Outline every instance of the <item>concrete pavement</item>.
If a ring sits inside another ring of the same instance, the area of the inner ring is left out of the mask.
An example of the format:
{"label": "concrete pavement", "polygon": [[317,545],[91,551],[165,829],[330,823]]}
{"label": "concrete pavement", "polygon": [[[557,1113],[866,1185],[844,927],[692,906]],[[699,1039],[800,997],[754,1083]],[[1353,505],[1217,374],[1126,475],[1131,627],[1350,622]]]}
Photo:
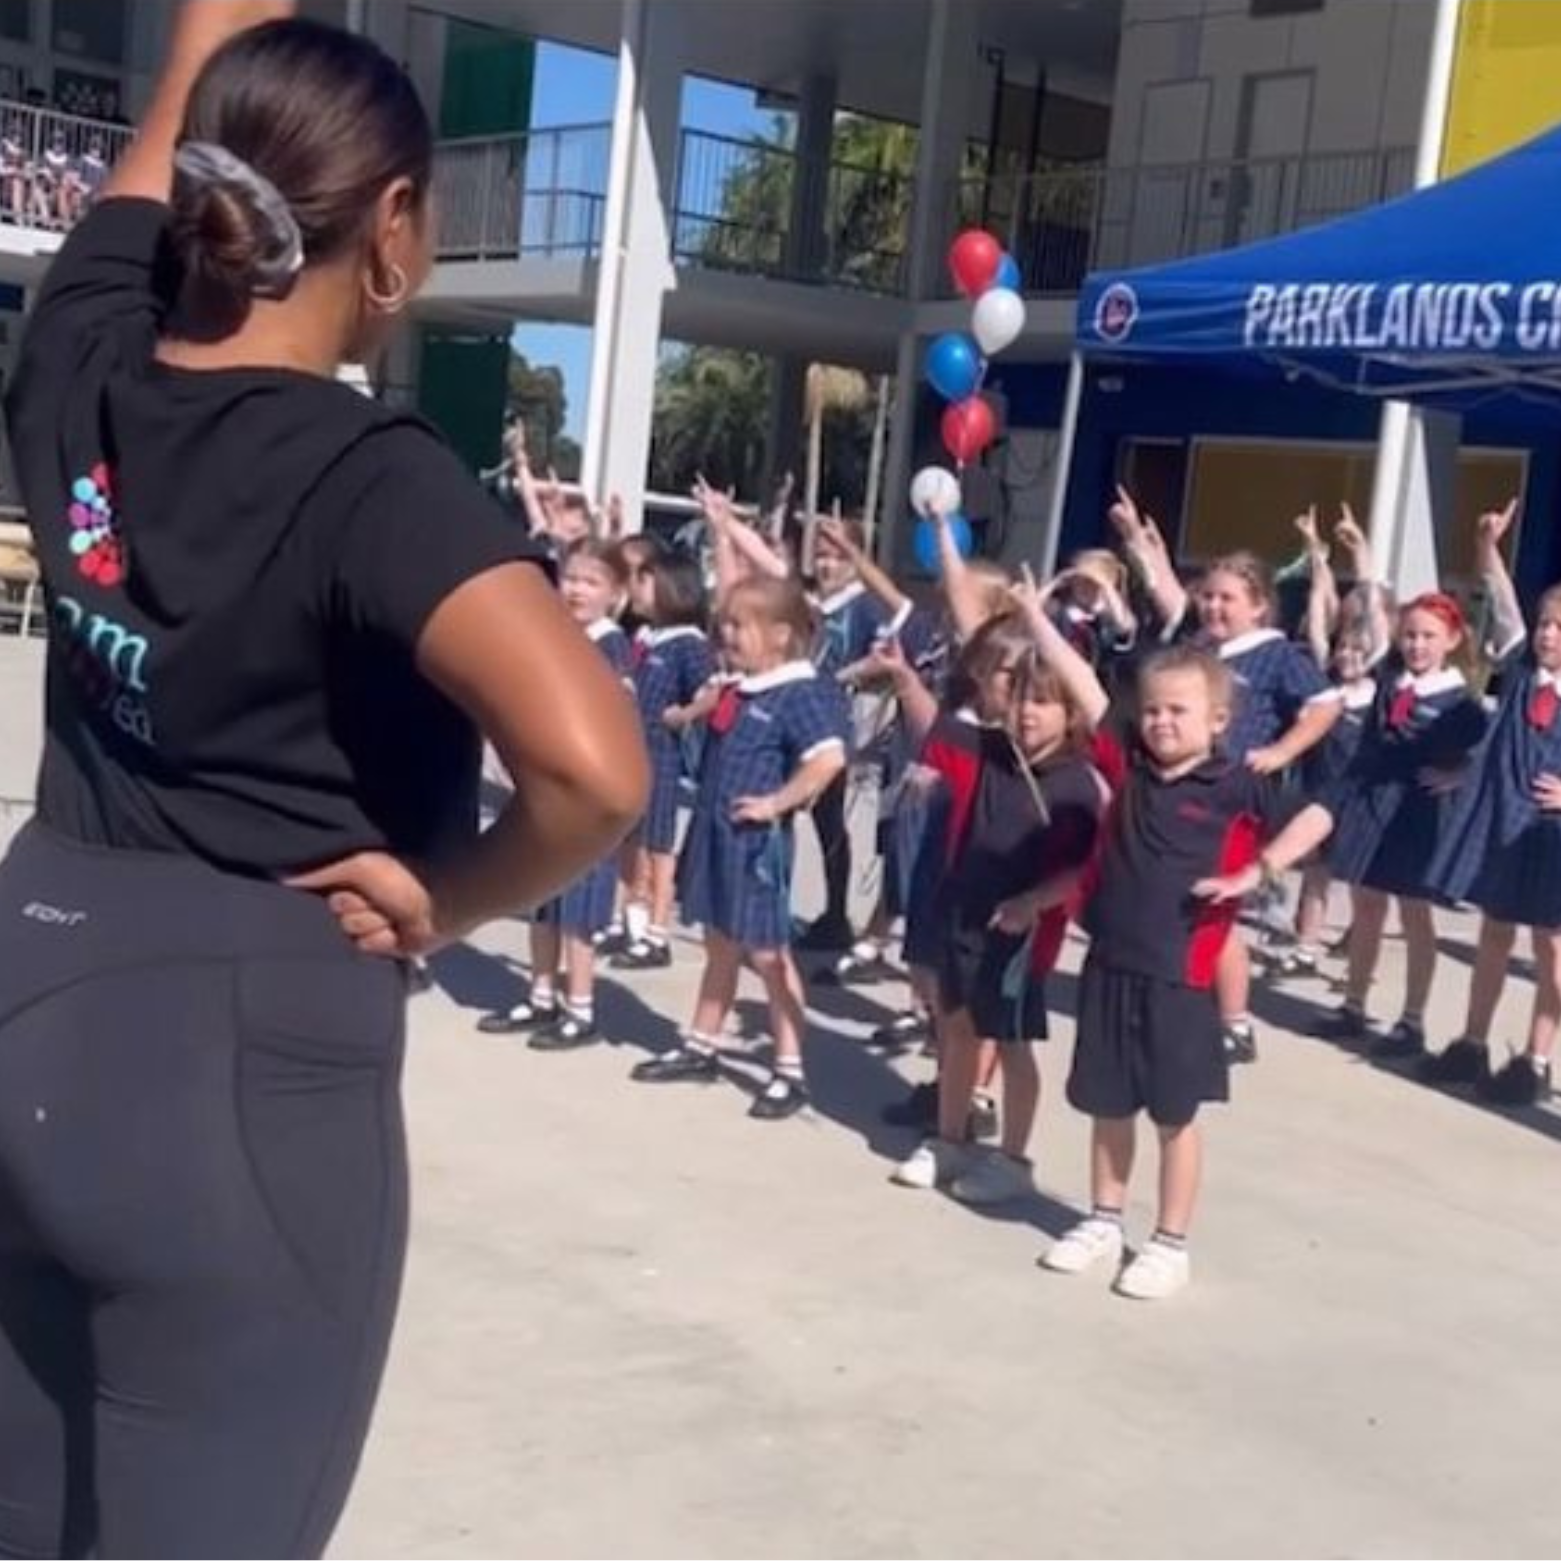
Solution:
{"label": "concrete pavement", "polygon": [[[626,1080],[642,1047],[665,1043],[691,1003],[697,953],[684,942],[674,970],[609,981],[603,1007],[619,1046],[550,1057],[472,1031],[476,1011],[513,993],[521,929],[504,925],[440,962],[443,989],[415,1002],[407,1091],[414,1155],[414,1235],[403,1313],[377,1424],[335,1554],[345,1556],[644,1555],[1554,1555],[1558,1408],[1552,1319],[1561,1272],[1556,1196],[1561,1113],[1497,1116],[1289,1032],[1324,988],[1307,982],[1266,1002],[1261,1064],[1238,1075],[1234,1105],[1209,1114],[1209,1171],[1190,1292],[1161,1306],[1112,1298],[1104,1275],[1068,1280],[1039,1272],[1033,1261],[1086,1192],[1086,1126],[1062,1103],[1072,979],[1058,979],[1056,1037],[1045,1051],[1036,1197],[996,1217],[890,1186],[886,1173],[911,1140],[879,1127],[876,1111],[928,1066],[915,1057],[889,1064],[861,1049],[881,994],[818,994],[809,1059],[818,1110],[788,1124],[749,1123],[738,1086],[650,1088]],[[23,707],[34,670],[0,640],[0,796],[31,769]],[[1462,1006],[1470,923],[1450,916],[1432,1034],[1451,1038]],[[1497,1033],[1520,1037],[1531,987],[1514,976]],[[1147,1148],[1131,1226],[1146,1233],[1154,1162]],[[1402,963],[1390,942],[1378,1006],[1387,1015]],[[744,1010],[762,1028],[755,989]]]}

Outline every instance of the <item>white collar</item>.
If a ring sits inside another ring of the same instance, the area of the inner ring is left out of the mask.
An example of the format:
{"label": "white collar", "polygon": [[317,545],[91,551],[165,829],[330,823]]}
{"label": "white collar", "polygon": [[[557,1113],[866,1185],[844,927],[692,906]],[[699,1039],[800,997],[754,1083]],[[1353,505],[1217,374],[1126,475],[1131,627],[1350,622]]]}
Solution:
{"label": "white collar", "polygon": [[1216,647],[1218,657],[1221,661],[1232,659],[1260,646],[1283,638],[1281,631],[1270,627],[1265,627],[1252,630],[1223,642]]}
{"label": "white collar", "polygon": [[746,675],[739,680],[738,687],[741,694],[755,694],[769,691],[787,684],[813,679],[818,675],[814,664],[807,660],[793,660],[762,673]]}
{"label": "white collar", "polygon": [[614,633],[621,633],[621,627],[616,620],[610,617],[602,617],[587,625],[585,631],[590,639],[594,642],[599,642]]}
{"label": "white collar", "polygon": [[975,710],[968,706],[961,706],[954,711],[952,719],[961,724],[972,726],[979,726],[984,725]]}
{"label": "white collar", "polygon": [[1466,686],[1464,674],[1456,668],[1444,668],[1439,671],[1415,676],[1406,671],[1396,679],[1394,687],[1397,691],[1412,690],[1417,698],[1426,698]]}
{"label": "white collar", "polygon": [[1369,707],[1375,701],[1378,685],[1374,678],[1367,676],[1339,686],[1345,709],[1353,711]]}
{"label": "white collar", "polygon": [[1534,670],[1535,683],[1537,687],[1547,687],[1561,691],[1561,671],[1548,671],[1536,666]]}
{"label": "white collar", "polygon": [[832,615],[866,593],[866,586],[859,580],[854,580],[828,597],[821,598],[818,604],[819,611],[825,615]]}
{"label": "white collar", "polygon": [[643,631],[644,643],[652,649],[682,638],[704,638],[703,631],[694,625],[683,624],[659,628],[647,628]]}

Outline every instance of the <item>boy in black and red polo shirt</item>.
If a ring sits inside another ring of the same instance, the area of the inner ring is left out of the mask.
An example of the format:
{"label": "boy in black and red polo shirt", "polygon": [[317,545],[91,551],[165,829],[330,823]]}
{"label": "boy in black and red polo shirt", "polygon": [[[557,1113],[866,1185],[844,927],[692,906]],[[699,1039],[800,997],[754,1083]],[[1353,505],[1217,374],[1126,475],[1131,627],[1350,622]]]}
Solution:
{"label": "boy in black and red polo shirt", "polygon": [[1219,739],[1231,720],[1233,690],[1230,672],[1212,654],[1179,646],[1153,655],[1140,673],[1137,736],[1129,751],[1105,738],[1097,751],[1114,793],[1095,862],[1085,881],[1082,923],[1092,942],[1082,976],[1075,1053],[1067,1090],[1071,1104],[1093,1117],[1092,1213],[1046,1252],[1042,1266],[1072,1274],[1123,1252],[1122,1214],[1133,1161],[1137,1112],[1146,1110],[1158,1129],[1161,1147],[1160,1203],[1155,1234],[1116,1279],[1117,1292],[1138,1299],[1161,1299],[1184,1287],[1191,1273],[1185,1239],[1197,1196],[1202,1154],[1196,1118],[1201,1103],[1229,1099],[1228,1073],[1213,982],[1217,960],[1235,921],[1236,901],[1251,885],[1262,861],[1278,872],[1281,852],[1292,861],[1326,837],[1333,821],[1322,807],[1308,807],[1264,858],[1261,850],[1279,823],[1280,803],[1273,782],[1218,754]]}

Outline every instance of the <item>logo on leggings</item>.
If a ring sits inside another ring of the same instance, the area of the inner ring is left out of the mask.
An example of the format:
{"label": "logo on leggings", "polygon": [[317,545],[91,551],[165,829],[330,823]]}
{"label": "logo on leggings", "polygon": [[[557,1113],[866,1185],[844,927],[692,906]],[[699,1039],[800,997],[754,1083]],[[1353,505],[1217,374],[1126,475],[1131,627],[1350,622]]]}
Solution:
{"label": "logo on leggings", "polygon": [[24,917],[50,927],[73,928],[85,923],[89,918],[86,912],[68,910],[41,902],[34,901],[27,904],[21,912]]}

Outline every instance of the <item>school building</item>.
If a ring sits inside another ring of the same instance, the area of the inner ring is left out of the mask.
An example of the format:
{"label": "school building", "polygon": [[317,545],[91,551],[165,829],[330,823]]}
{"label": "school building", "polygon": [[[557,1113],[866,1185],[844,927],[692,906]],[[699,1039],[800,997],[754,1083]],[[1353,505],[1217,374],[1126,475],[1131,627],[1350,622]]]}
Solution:
{"label": "school building", "polygon": [[[478,462],[497,459],[510,331],[517,320],[569,323],[593,328],[583,481],[633,498],[645,485],[658,354],[664,340],[758,349],[777,362],[770,454],[775,466],[796,465],[806,367],[815,360],[897,377],[882,521],[903,559],[909,473],[940,455],[934,399],[919,384],[927,339],[969,319],[943,269],[949,239],[967,222],[992,228],[1020,264],[1029,309],[1025,335],[992,367],[1003,435],[967,483],[967,508],[989,552],[1033,556],[1052,501],[1079,283],[1087,271],[1193,255],[1316,224],[1403,193],[1503,150],[1561,117],[1561,3],[1556,0],[312,0],[304,9],[370,32],[411,69],[439,125],[440,259],[413,333],[381,373],[389,394],[413,398]],[[1451,456],[1410,417],[1300,382],[1256,394],[1239,380],[1128,367],[1091,371],[1095,410],[1074,447],[1062,521],[1064,549],[1096,538],[1109,486],[1120,477],[1141,492],[1190,559],[1240,540],[1278,559],[1290,555],[1289,518],[1306,503],[1425,504],[1415,467],[1456,460],[1459,518],[1514,490],[1525,494],[1527,524],[1549,532],[1561,499],[1553,429],[1468,415]],[[170,0],[0,0],[0,108],[35,141],[123,134],[102,121],[141,107],[171,10]],[[615,58],[616,94],[610,119],[533,129],[536,48],[545,39]],[[747,86],[794,127],[784,142],[716,136],[684,122],[685,84],[694,77]],[[58,236],[3,208],[0,215],[0,353]],[[866,167],[849,155],[844,115],[907,126],[903,160]],[[1557,547],[1525,546],[1525,574],[1561,575]],[[1466,559],[1456,527],[1438,515],[1448,570]]]}

